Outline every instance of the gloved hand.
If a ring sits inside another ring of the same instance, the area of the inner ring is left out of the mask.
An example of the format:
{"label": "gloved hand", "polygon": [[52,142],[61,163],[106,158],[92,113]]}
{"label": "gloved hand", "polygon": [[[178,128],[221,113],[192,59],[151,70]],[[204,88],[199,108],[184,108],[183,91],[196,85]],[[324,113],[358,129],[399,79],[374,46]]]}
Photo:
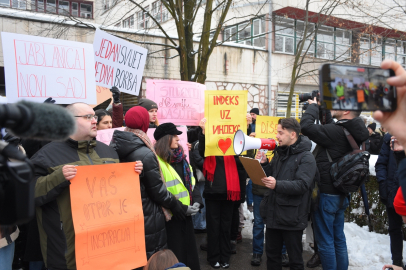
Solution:
{"label": "gloved hand", "polygon": [[199,210],[200,210],[200,204],[196,202],[193,204],[193,207]]}
{"label": "gloved hand", "polygon": [[171,210],[174,217],[177,218],[181,220],[185,220],[186,218],[186,214],[182,208],[182,206],[178,203],[177,203],[176,207],[172,209]]}
{"label": "gloved hand", "polygon": [[196,215],[199,210],[199,208],[195,208],[194,206],[188,206],[188,208],[186,212],[186,214],[187,216]]}
{"label": "gloved hand", "polygon": [[113,96],[113,100],[114,104],[119,104],[120,102],[120,92],[118,88],[114,86],[109,90],[112,92]]}
{"label": "gloved hand", "polygon": [[50,97],[43,102],[46,103],[54,104],[56,101],[51,98],[53,97]]}

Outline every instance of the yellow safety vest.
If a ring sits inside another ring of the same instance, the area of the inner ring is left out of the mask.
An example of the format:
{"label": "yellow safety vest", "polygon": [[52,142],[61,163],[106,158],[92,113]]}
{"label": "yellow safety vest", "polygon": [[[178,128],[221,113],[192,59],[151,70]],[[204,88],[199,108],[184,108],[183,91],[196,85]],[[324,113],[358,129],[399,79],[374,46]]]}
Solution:
{"label": "yellow safety vest", "polygon": [[[180,201],[185,205],[190,205],[190,198],[189,193],[183,182],[178,174],[173,167],[163,160],[158,156],[158,160],[164,177],[167,189]],[[191,166],[189,165],[190,170],[191,172],[192,190],[194,189],[195,183],[195,179],[193,175],[193,171]]]}
{"label": "yellow safety vest", "polygon": [[337,96],[339,97],[344,96],[344,86],[337,86],[339,85],[336,86],[337,92]]}

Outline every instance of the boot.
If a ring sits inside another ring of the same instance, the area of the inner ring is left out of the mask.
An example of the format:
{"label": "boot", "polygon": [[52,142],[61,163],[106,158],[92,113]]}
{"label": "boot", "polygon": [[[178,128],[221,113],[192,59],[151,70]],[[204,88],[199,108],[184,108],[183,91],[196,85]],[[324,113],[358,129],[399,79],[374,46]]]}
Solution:
{"label": "boot", "polygon": [[261,260],[262,254],[256,254],[254,253],[251,260],[251,265],[254,266],[260,266],[261,264],[262,258]]}
{"label": "boot", "polygon": [[318,253],[314,253],[314,254],[311,258],[307,263],[306,266],[309,268],[313,268],[318,267],[321,263],[321,261]]}
{"label": "boot", "polygon": [[231,245],[231,254],[236,254],[237,253],[236,250],[237,242],[234,240],[232,240],[230,241]]}
{"label": "boot", "polygon": [[285,267],[289,267],[289,258],[287,252],[286,254],[282,254],[282,266]]}

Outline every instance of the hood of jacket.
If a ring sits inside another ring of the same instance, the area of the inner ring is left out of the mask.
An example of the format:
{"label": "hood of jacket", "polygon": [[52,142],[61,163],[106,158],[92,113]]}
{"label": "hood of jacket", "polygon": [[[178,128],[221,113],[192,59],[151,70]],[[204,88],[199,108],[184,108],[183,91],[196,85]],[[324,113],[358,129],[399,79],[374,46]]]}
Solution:
{"label": "hood of jacket", "polygon": [[297,141],[293,144],[289,146],[287,146],[277,147],[275,150],[280,156],[291,155],[300,153],[306,151],[310,151],[312,145],[310,140],[306,136],[302,135],[300,135]]}
{"label": "hood of jacket", "polygon": [[114,148],[118,154],[120,158],[124,158],[137,149],[143,146],[147,146],[145,144],[138,136],[131,132],[115,130],[113,135],[112,142],[111,140],[110,146]]}
{"label": "hood of jacket", "polygon": [[365,141],[369,138],[369,134],[368,130],[365,126],[364,122],[363,121],[360,117],[357,117],[350,120],[343,121],[339,121],[335,124],[342,126],[348,130],[356,141],[360,144]]}

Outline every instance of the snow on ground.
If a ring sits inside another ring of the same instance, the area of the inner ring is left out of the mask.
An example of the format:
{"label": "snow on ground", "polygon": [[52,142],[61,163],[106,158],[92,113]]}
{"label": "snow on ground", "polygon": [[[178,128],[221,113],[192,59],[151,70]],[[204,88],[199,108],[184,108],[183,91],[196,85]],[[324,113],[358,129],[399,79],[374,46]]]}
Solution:
{"label": "snow on ground", "polygon": [[[344,231],[346,236],[348,255],[349,253],[349,270],[378,270],[382,269],[383,265],[392,263],[390,248],[390,240],[389,235],[380,234],[373,232],[369,232],[367,226],[361,227],[354,223],[345,223]],[[244,215],[246,219],[242,233],[243,238],[252,239],[252,231],[253,225],[252,220],[254,214],[248,211],[246,203],[244,203]],[[312,250],[306,242],[305,244],[305,233],[303,236],[304,249],[312,252]],[[403,257],[406,258],[406,248],[403,252]],[[402,244],[406,247],[406,241]]]}

